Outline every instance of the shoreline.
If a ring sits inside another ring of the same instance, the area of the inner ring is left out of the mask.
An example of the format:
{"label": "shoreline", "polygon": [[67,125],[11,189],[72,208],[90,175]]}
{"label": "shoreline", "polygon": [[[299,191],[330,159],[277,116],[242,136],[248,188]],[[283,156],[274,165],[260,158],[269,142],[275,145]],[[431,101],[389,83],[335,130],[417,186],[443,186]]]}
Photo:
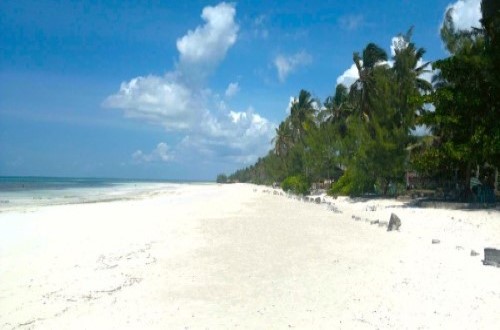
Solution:
{"label": "shoreline", "polygon": [[4,195],[0,201],[0,213],[33,210],[49,206],[64,205],[72,205],[102,203],[124,201],[131,201],[141,199],[150,198],[160,194],[168,194],[174,192],[180,187],[185,187],[191,185],[197,186],[210,185],[210,183],[199,183],[189,182],[183,183],[145,182],[134,182],[132,181],[128,183],[112,184],[107,186],[83,187],[30,189],[11,191],[3,191]]}
{"label": "shoreline", "polygon": [[[500,321],[497,309],[500,304],[500,268],[482,265],[483,247],[500,247],[500,213],[496,210],[446,210],[403,207],[402,201],[382,200],[360,201],[342,197],[319,204],[301,202],[283,195],[263,192],[266,188],[247,184],[221,185],[184,186],[173,194],[160,194],[149,198],[91,204],[55,205],[26,212],[0,213],[0,226],[3,237],[0,244],[0,328],[193,328],[197,329],[242,328],[383,328],[492,327]],[[396,213],[403,223],[399,231],[389,232],[378,223],[388,221],[391,213]],[[471,257],[472,250],[479,254]]]}

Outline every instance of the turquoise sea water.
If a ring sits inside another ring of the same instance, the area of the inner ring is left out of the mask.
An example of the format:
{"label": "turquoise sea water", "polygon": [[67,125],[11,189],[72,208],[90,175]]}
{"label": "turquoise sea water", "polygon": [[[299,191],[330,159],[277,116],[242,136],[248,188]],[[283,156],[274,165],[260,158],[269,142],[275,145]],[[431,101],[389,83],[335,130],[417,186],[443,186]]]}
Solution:
{"label": "turquoise sea water", "polygon": [[133,199],[145,197],[159,191],[166,192],[173,191],[182,185],[193,183],[193,182],[150,180],[116,179],[98,178],[67,178],[45,177],[0,177],[0,211],[3,211],[28,207],[33,207],[64,204],[87,203],[128,199]]}

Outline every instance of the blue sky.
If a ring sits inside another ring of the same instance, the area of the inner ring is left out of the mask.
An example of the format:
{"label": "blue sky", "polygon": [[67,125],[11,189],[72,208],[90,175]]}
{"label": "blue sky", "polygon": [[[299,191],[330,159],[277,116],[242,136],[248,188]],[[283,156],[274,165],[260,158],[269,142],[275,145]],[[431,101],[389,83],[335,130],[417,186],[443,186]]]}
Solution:
{"label": "blue sky", "polygon": [[240,1],[234,2],[145,0],[141,1],[1,0],[0,12],[0,175],[81,176],[213,180],[217,173],[230,172],[250,164],[268,152],[276,125],[285,118],[289,100],[303,88],[322,100],[332,93],[337,82],[348,82],[355,78],[351,69],[353,52],[362,50],[367,43],[374,42],[386,49],[389,54],[392,38],[414,25],[414,42],[427,50],[425,59],[431,61],[447,56],[437,35],[445,10],[452,4],[456,25],[464,29],[477,24],[479,0],[309,1]]}

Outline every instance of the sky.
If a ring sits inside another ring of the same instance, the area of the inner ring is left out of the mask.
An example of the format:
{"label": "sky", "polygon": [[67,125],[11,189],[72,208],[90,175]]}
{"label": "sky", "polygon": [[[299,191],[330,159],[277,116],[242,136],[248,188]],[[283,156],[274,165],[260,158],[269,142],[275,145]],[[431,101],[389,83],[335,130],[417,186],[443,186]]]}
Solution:
{"label": "sky", "polygon": [[414,26],[413,42],[426,49],[425,61],[433,61],[447,56],[439,37],[439,30],[446,10],[452,6],[455,25],[461,30],[480,25],[479,0],[429,0],[343,1],[311,0],[219,2],[215,1],[127,0],[84,1],[78,0],[1,0],[0,6],[0,176],[56,176],[134,178],[192,180],[214,180],[218,173],[229,173],[252,164],[271,149],[275,128],[286,117],[290,102],[304,88],[321,101],[333,93],[337,83],[351,84],[357,77],[352,60],[353,52],[362,50],[369,42],[374,42],[391,54],[391,44],[396,36]]}

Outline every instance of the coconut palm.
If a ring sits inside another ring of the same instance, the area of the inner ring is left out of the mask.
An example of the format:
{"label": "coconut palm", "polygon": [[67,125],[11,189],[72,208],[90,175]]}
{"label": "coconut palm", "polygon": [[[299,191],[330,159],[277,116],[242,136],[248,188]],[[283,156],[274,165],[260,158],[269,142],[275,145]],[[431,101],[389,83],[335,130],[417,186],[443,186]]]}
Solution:
{"label": "coconut palm", "polygon": [[277,135],[273,139],[274,147],[274,151],[277,156],[281,158],[285,157],[290,149],[291,149],[293,145],[293,141],[292,130],[290,126],[290,120],[287,118],[286,120],[280,123],[279,127],[275,129]]}
{"label": "coconut palm", "polygon": [[303,142],[305,134],[309,130],[313,128],[314,124],[314,116],[316,111],[315,106],[315,100],[311,96],[309,92],[305,90],[301,90],[297,99],[293,103],[291,108],[290,119],[291,126],[293,130],[293,137],[295,142]]}
{"label": "coconut palm", "polygon": [[415,45],[411,40],[413,28],[412,28],[404,35],[399,35],[393,44],[394,52],[393,60],[394,60],[393,70],[398,87],[397,92],[398,111],[399,118],[395,118],[399,127],[403,127],[407,130],[414,128],[418,109],[415,105],[411,103],[411,99],[417,97],[421,94],[430,92],[432,89],[432,83],[420,77],[425,73],[431,72],[427,68],[431,62],[423,62],[423,56],[426,50],[422,48],[417,49]]}
{"label": "coconut palm", "polygon": [[385,62],[388,58],[385,51],[373,43],[369,43],[363,51],[362,56],[356,51],[353,55],[353,60],[358,72],[359,77],[351,87],[350,93],[352,98],[358,105],[361,115],[368,120],[371,116],[370,102],[371,94],[375,93],[375,83],[373,80],[373,72],[378,64]]}
{"label": "coconut palm", "polygon": [[345,117],[348,111],[347,101],[348,99],[348,89],[342,84],[337,84],[336,89],[334,96],[328,96],[324,103],[324,108],[319,112],[318,117],[320,123],[333,123]]}

